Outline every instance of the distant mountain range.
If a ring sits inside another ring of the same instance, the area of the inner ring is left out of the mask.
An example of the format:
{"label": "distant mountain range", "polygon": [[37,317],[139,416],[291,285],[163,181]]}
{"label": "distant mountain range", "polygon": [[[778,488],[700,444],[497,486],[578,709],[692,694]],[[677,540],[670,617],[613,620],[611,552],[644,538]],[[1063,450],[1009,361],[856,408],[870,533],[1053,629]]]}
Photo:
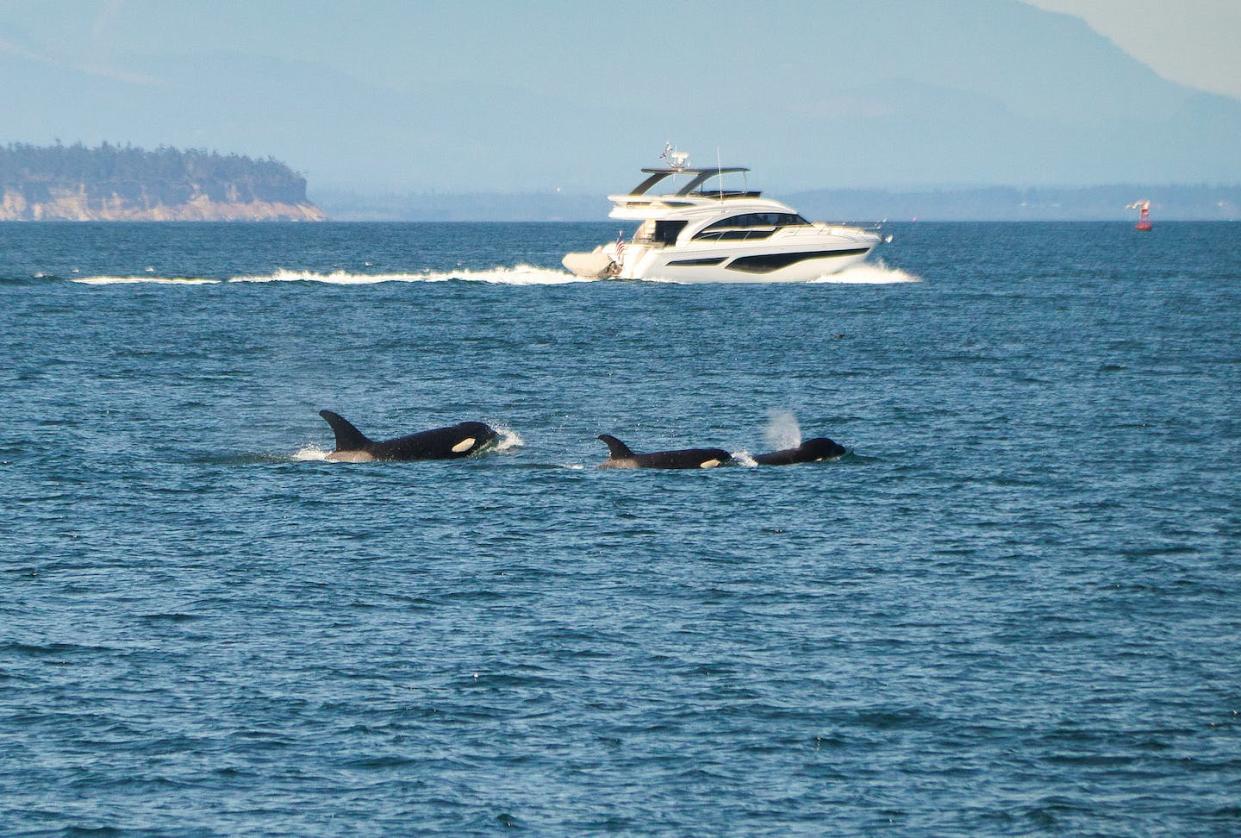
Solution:
{"label": "distant mountain range", "polygon": [[[380,21],[347,4],[315,6],[314,18],[342,18],[339,38],[371,38],[375,69],[366,71],[334,44],[291,42],[277,14],[248,15],[245,47],[186,35],[168,55],[155,43],[112,43],[105,57],[59,49],[29,21],[4,27],[18,12],[0,10],[0,141],[112,141],[224,149],[285,159],[318,190],[367,196],[432,193],[601,195],[629,186],[669,138],[696,155],[694,161],[752,165],[755,184],[787,197],[805,189],[885,189],[905,194],[1006,184],[1025,190],[1124,183],[1241,184],[1241,100],[1202,92],[1165,80],[1078,20],[1009,0],[789,0],[779,3],[697,0],[673,4],[635,0],[604,20],[593,3],[498,4],[486,15],[475,4],[386,6]],[[163,3],[152,10],[193,30],[192,8]],[[220,16],[243,14],[222,6]]]}
{"label": "distant mountain range", "polygon": [[[603,195],[559,192],[366,194],[328,189],[316,193],[317,201],[308,200],[306,179],[278,161],[162,147],[153,151],[105,144],[94,148],[79,145],[40,147],[25,145],[0,146],[0,221],[60,220],[151,221],[321,221],[329,217],[342,221],[604,221],[611,206]],[[1241,220],[1241,187],[1115,185],[1071,188],[1026,188],[998,187],[902,191],[871,189],[808,190],[781,196],[810,218],[833,220],[1111,220],[1132,217],[1126,205],[1140,199],[1151,199],[1153,213],[1161,220]]]}
{"label": "distant mountain range", "polygon": [[321,221],[324,214],[306,199],[306,180],[278,161],[163,147],[153,151],[105,144],[94,149],[79,144],[44,147],[16,145],[0,147],[0,221],[91,220],[126,221]]}
{"label": "distant mountain range", "polygon": [[1229,221],[1241,220],[1241,186],[1221,187],[1124,184],[1071,188],[1032,188],[992,187],[956,190],[926,190],[899,192],[884,190],[819,190],[792,195],[789,200],[809,217],[838,220],[906,220],[1085,221],[1136,220],[1136,211],[1127,208],[1129,204],[1149,199],[1154,218],[1165,221],[1206,220]]}
{"label": "distant mountain range", "polygon": [[[1151,200],[1154,217],[1160,220],[1241,220],[1241,187],[1180,186],[1131,184],[1072,188],[1028,188],[1000,187],[910,190],[854,189],[818,190],[774,195],[812,219],[840,221],[920,220],[933,221],[982,220],[1025,221],[1048,220],[1123,220],[1137,217],[1127,206],[1138,200]],[[611,206],[602,194],[566,193],[426,193],[375,195],[336,190],[314,191],[315,200],[336,221],[604,221]]]}

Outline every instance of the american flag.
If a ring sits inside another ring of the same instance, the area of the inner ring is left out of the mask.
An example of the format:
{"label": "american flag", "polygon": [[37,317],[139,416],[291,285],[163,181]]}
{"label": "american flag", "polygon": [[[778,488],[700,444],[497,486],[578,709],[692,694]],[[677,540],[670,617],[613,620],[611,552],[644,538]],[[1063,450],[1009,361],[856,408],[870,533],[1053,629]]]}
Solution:
{"label": "american flag", "polygon": [[615,249],[616,253],[615,262],[619,265],[622,263],[625,246],[623,229],[618,232]]}

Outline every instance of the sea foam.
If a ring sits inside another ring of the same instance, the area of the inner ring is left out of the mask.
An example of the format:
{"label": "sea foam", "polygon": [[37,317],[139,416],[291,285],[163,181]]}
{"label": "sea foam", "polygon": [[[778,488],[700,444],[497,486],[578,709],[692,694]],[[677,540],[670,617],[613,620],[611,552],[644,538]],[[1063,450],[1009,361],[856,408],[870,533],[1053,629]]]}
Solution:
{"label": "sea foam", "polygon": [[479,270],[461,269],[439,272],[356,273],[340,270],[327,273],[292,269],[279,269],[269,274],[233,276],[228,281],[238,283],[297,282],[315,282],[340,285],[366,285],[390,282],[441,282],[453,280],[517,286],[552,285],[589,281],[563,271],[520,264],[513,266],[499,266]]}
{"label": "sea foam", "polygon": [[76,283],[91,285],[146,284],[189,285],[198,285],[219,284],[221,280],[208,278],[184,277],[132,276],[104,276],[75,277],[69,280]]}
{"label": "sea foam", "polygon": [[921,282],[920,277],[900,269],[887,266],[881,259],[875,262],[861,262],[837,273],[825,275],[810,281],[813,284],[863,284],[876,285]]}
{"label": "sea foam", "polygon": [[490,450],[500,453],[507,452],[513,449],[523,447],[525,442],[518,433],[511,428],[497,424],[492,425],[497,433],[497,438],[495,444]]}
{"label": "sea foam", "polygon": [[[90,285],[145,284],[205,285],[224,282],[235,283],[310,282],[339,285],[368,285],[392,282],[443,282],[453,280],[519,286],[554,285],[594,281],[577,277],[564,271],[521,264],[513,266],[499,266],[477,270],[465,269],[437,272],[358,273],[341,270],[327,272],[281,268],[270,273],[238,275],[227,278],[158,276],[151,273],[144,275],[109,275],[74,277],[70,281]],[[47,275],[35,275],[41,279]]]}
{"label": "sea foam", "polygon": [[313,444],[310,444],[298,450],[291,455],[292,460],[297,461],[326,461],[328,456],[331,452]]}

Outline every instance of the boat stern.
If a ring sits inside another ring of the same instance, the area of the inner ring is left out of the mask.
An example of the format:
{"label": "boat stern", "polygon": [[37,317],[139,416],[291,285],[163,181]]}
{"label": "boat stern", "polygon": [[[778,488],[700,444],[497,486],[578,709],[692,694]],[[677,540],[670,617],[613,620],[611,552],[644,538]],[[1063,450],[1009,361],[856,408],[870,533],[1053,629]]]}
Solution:
{"label": "boat stern", "polygon": [[572,252],[565,255],[562,259],[562,265],[570,272],[576,276],[584,278],[604,278],[615,275],[617,268],[616,264],[610,255],[606,253],[604,247],[600,246],[589,252]]}

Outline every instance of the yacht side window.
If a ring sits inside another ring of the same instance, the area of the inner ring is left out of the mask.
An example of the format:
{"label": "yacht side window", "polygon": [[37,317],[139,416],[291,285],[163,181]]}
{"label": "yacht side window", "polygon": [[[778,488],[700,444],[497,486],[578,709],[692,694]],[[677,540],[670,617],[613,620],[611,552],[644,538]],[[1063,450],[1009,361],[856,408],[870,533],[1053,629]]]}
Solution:
{"label": "yacht side window", "polygon": [[654,239],[656,243],[667,245],[675,245],[677,238],[688,222],[684,220],[668,221],[655,221]]}
{"label": "yacht side window", "polygon": [[694,240],[767,238],[784,226],[809,225],[808,221],[794,213],[772,213],[746,213],[719,220],[709,225],[694,236]]}

